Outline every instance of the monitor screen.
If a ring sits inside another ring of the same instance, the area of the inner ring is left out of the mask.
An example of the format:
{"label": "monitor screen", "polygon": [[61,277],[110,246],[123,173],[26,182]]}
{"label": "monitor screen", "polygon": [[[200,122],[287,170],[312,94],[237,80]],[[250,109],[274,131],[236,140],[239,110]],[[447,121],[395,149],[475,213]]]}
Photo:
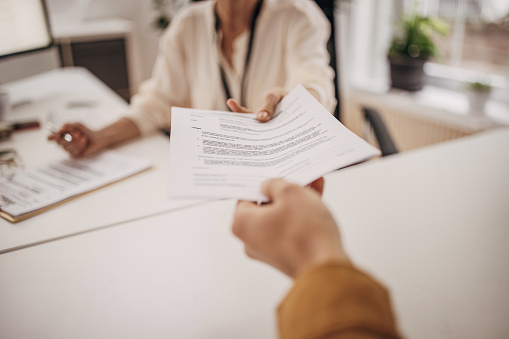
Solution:
{"label": "monitor screen", "polygon": [[0,0],[0,58],[16,54],[43,49],[51,46],[52,39],[48,22],[45,4],[43,0]]}

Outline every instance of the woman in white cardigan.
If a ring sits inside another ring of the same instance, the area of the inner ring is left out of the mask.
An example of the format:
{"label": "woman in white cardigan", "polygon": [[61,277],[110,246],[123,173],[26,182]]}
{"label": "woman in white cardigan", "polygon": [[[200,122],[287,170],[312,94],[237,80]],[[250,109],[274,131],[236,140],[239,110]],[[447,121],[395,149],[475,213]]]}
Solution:
{"label": "woman in white cardigan", "polygon": [[81,157],[96,153],[112,145],[171,127],[171,106],[216,110],[230,109],[236,112],[257,112],[257,119],[262,122],[270,120],[275,106],[286,93],[299,83],[309,90],[331,112],[336,104],[334,94],[333,71],[328,64],[329,58],[326,47],[330,32],[329,23],[317,5],[311,0],[218,0],[192,3],[178,13],[161,39],[159,54],[155,64],[152,77],[140,86],[139,93],[132,98],[127,114],[119,120],[99,130],[94,131],[79,123],[66,124],[56,133],[47,138],[56,141],[74,157]]}

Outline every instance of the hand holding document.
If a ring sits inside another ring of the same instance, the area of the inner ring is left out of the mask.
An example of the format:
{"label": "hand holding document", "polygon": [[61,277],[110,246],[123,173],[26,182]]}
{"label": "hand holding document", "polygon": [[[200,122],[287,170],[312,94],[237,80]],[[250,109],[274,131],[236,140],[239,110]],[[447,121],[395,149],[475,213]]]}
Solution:
{"label": "hand holding document", "polygon": [[338,121],[303,87],[299,85],[282,100],[276,109],[275,118],[265,123],[258,122],[254,114],[250,114],[178,108],[172,108],[172,121],[170,147],[169,195],[173,198],[208,198],[212,199],[231,198],[255,201],[268,201],[261,191],[261,183],[267,179],[279,177],[301,185],[305,185],[334,170],[369,159],[381,152],[350,131]]}

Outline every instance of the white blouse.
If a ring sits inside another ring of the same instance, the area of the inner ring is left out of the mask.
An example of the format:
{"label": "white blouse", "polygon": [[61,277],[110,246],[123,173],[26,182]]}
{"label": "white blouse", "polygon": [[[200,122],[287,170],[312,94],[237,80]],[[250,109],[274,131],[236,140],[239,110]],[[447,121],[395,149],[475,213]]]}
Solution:
{"label": "white blouse", "polygon": [[[222,83],[219,67],[219,62],[223,67],[231,94],[235,99],[240,100],[241,83],[250,32],[243,33],[235,40],[231,66],[225,61],[220,49],[220,36],[216,33],[214,7],[215,1],[194,2],[179,12],[161,38],[159,54],[155,64],[152,77],[141,85],[138,95],[133,96],[127,117],[137,125],[143,136],[161,128],[169,128],[171,121],[170,111],[172,106],[217,110],[227,110],[225,93]],[[318,6],[312,0],[264,0],[256,25],[251,57],[246,76],[246,106],[254,111],[258,108],[265,93],[273,87],[282,87],[289,91],[299,83],[317,93],[320,101],[329,111],[333,111],[336,104],[333,81],[334,73],[329,64],[329,55],[325,47],[330,34],[330,25]]]}

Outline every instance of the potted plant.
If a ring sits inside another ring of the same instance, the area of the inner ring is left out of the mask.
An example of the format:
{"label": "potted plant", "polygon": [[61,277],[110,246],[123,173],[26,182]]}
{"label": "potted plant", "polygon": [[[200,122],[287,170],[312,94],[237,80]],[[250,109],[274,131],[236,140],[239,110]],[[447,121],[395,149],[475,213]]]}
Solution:
{"label": "potted plant", "polygon": [[427,17],[416,14],[404,14],[402,16],[390,46],[388,54],[391,76],[391,83],[392,87],[412,91],[416,91],[422,89],[424,82],[424,73],[423,68],[424,64],[429,58],[438,56],[438,49],[432,38],[433,31],[445,36],[448,32],[448,25],[440,19]]}
{"label": "potted plant", "polygon": [[467,96],[469,104],[469,114],[479,116],[484,114],[484,109],[487,102],[491,93],[492,87],[489,83],[481,81],[475,81],[467,84]]}
{"label": "potted plant", "polygon": [[167,28],[170,23],[173,16],[188,0],[152,0],[153,6],[157,13],[157,17],[153,23],[155,27],[162,31]]}

